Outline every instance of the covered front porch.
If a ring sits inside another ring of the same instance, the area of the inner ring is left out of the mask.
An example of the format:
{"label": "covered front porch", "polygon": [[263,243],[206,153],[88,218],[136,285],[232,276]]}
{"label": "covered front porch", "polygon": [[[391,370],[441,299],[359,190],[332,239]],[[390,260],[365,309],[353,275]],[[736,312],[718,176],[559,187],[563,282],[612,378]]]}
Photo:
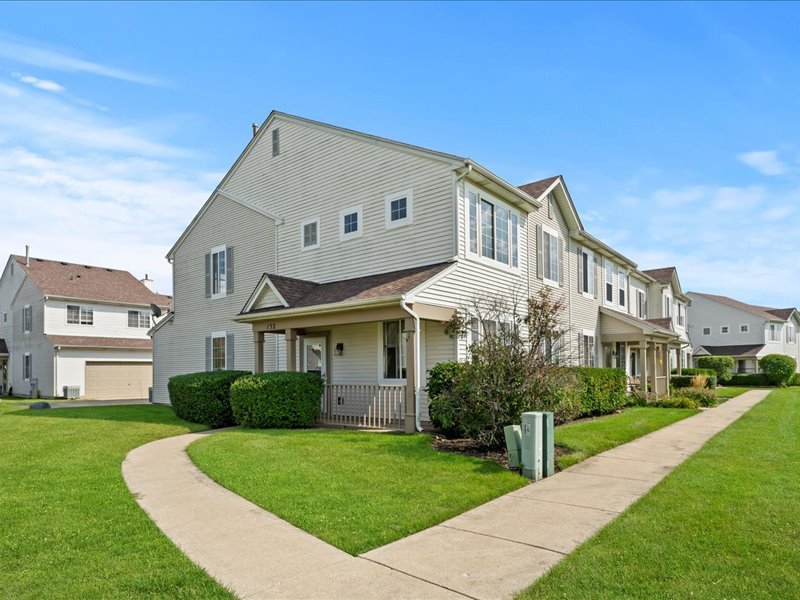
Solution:
{"label": "covered front porch", "polygon": [[609,309],[601,308],[600,327],[600,337],[603,366],[623,369],[628,376],[630,390],[648,391],[662,395],[670,394],[671,356],[676,359],[679,373],[684,366],[682,348],[685,344],[680,339],[679,334],[667,328],[667,323],[656,323],[644,320]]}
{"label": "covered front porch", "polygon": [[[376,286],[386,292],[414,286],[421,274],[417,274],[407,281],[408,276],[400,275],[401,285],[395,280],[392,290],[386,290],[386,277],[352,280],[352,285],[302,283],[306,288],[299,297],[287,298],[299,288],[298,281],[276,276],[266,276],[264,283],[254,294],[260,297],[236,319],[252,326],[254,345],[254,372],[281,370],[317,373],[327,382],[321,404],[320,422],[325,425],[382,429],[394,429],[412,432],[427,420],[426,372],[433,364],[456,359],[456,342],[444,333],[445,323],[454,315],[454,309],[415,302],[411,293],[375,294]],[[365,289],[378,297],[363,298]],[[341,293],[335,293],[334,285],[342,288]]]}

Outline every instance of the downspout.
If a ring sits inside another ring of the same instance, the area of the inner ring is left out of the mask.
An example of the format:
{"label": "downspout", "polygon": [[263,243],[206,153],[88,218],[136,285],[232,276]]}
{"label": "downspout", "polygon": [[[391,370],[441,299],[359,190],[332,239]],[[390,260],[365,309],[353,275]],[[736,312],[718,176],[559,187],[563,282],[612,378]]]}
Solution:
{"label": "downspout", "polygon": [[420,400],[421,354],[421,332],[419,315],[412,310],[406,302],[404,294],[401,298],[401,308],[414,319],[415,327],[415,349],[414,381],[415,413],[415,426],[418,433],[423,431],[420,421]]}

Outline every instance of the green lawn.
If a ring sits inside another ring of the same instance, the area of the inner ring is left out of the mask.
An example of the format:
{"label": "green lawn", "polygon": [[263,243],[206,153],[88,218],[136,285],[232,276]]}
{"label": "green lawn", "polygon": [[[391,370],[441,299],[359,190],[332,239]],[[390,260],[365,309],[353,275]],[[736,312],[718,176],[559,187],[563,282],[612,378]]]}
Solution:
{"label": "green lawn", "polygon": [[718,396],[722,399],[729,399],[737,396],[751,389],[758,389],[756,388],[739,387],[729,386],[723,387],[717,387],[716,390]]}
{"label": "green lawn", "polygon": [[523,598],[797,598],[800,593],[800,515],[798,508],[800,485],[800,389],[779,389],[709,442],[653,490],[524,593]]}
{"label": "green lawn", "polygon": [[630,407],[620,413],[591,419],[556,427],[554,435],[556,444],[565,448],[567,452],[557,459],[558,468],[565,469],[594,455],[635,439],[675,422],[693,415],[700,411],[692,409],[675,409],[644,407]]}
{"label": "green lawn", "polygon": [[496,497],[525,485],[526,479],[491,462],[432,449],[430,436],[325,430],[239,430],[216,434],[193,443],[187,451],[195,464],[220,484],[258,505],[335,546],[354,555],[376,548],[441,522]]}
{"label": "green lawn", "polygon": [[11,598],[226,598],[232,597],[170,543],[139,507],[123,482],[120,465],[128,451],[146,442],[202,428],[176,419],[170,408],[142,405],[33,411],[4,401],[0,406],[0,584],[0,597]]}

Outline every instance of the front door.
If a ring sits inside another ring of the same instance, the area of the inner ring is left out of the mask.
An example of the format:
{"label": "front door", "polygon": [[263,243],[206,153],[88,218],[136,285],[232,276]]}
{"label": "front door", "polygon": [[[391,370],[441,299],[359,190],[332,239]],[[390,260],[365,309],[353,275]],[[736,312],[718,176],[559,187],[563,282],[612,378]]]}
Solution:
{"label": "front door", "polygon": [[316,373],[325,379],[327,375],[326,368],[326,339],[321,337],[317,338],[308,337],[303,339],[302,365],[303,371],[310,373]]}

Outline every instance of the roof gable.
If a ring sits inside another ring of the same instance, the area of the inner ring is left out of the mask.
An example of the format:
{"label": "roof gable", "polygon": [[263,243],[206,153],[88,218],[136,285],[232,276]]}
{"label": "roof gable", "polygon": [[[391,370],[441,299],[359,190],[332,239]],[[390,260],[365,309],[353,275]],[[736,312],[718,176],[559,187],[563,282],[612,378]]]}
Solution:
{"label": "roof gable", "polygon": [[737,309],[759,317],[768,321],[785,320],[767,311],[770,310],[785,310],[783,309],[769,309],[748,304],[726,296],[694,292],[687,292],[691,297],[697,297],[723,304],[729,307]]}
{"label": "roof gable", "polygon": [[562,175],[557,175],[542,180],[536,181],[526,184],[520,185],[519,188],[539,202],[543,204],[547,203],[547,195],[552,194],[556,201],[556,205],[561,212],[568,227],[571,232],[581,232],[585,231],[575,206]]}

